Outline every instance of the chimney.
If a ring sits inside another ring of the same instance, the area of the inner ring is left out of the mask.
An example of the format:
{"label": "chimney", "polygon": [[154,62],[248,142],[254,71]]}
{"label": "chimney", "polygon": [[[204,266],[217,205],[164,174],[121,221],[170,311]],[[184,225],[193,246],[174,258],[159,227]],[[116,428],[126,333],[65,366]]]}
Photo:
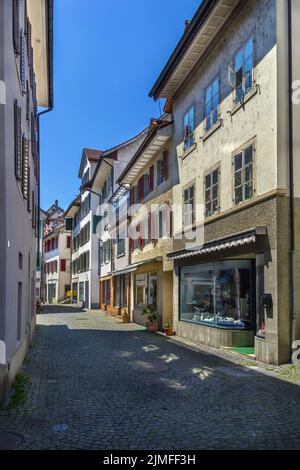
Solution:
{"label": "chimney", "polygon": [[58,207],[58,200],[55,200],[55,207],[59,208]]}
{"label": "chimney", "polygon": [[184,30],[185,32],[188,27],[191,21],[189,20],[185,20],[184,26],[185,24],[185,26]]}

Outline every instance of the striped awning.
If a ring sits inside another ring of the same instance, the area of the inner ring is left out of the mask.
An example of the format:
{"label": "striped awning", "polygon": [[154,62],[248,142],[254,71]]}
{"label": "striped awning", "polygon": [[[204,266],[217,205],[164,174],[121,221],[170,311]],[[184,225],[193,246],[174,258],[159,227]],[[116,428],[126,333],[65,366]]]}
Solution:
{"label": "striped awning", "polygon": [[167,255],[170,260],[176,260],[188,258],[213,253],[238,247],[247,245],[256,244],[258,236],[265,236],[267,232],[265,227],[258,227],[242,233],[232,235],[232,236],[221,239],[217,239],[206,243],[201,247],[196,247],[192,249],[186,249],[169,253]]}

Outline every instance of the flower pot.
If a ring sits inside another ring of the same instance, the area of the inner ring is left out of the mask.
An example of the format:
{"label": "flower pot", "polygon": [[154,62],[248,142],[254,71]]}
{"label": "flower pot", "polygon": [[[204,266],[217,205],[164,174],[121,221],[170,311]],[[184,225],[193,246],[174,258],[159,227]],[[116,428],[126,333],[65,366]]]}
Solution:
{"label": "flower pot", "polygon": [[148,321],[146,324],[146,327],[149,332],[157,332],[158,330],[158,320],[154,320],[151,322]]}
{"label": "flower pot", "polygon": [[174,331],[173,327],[167,327],[169,328],[164,328],[164,329],[166,336],[173,336],[174,332]]}

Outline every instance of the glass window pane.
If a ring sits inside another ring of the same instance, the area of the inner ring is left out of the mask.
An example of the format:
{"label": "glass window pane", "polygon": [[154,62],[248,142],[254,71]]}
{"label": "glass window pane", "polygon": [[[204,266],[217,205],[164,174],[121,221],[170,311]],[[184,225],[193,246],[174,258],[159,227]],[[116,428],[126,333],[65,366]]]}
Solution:
{"label": "glass window pane", "polygon": [[214,267],[212,262],[208,264],[192,267],[182,268],[180,278],[180,319],[200,323],[214,325],[214,304],[213,293]]}
{"label": "glass window pane", "polygon": [[252,162],[253,148],[253,146],[251,145],[245,149],[245,164],[247,164],[251,162]]}
{"label": "glass window pane", "polygon": [[216,185],[214,186],[213,187],[212,195],[213,199],[214,199],[218,197],[218,186]]}
{"label": "glass window pane", "polygon": [[212,103],[212,107],[214,110],[218,108],[219,102],[219,95],[217,94],[215,95],[214,95]]}
{"label": "glass window pane", "polygon": [[242,67],[243,63],[243,50],[240,50],[236,55],[234,61],[234,71],[236,72]]}
{"label": "glass window pane", "polygon": [[206,202],[210,201],[211,197],[211,193],[210,189],[206,191],[205,192],[205,200]]}
{"label": "glass window pane", "polygon": [[242,172],[241,170],[237,172],[236,172],[234,176],[235,176],[235,180],[234,183],[235,187],[239,187],[242,183]]}
{"label": "glass window pane", "polygon": [[249,57],[253,56],[253,39],[251,38],[247,43],[245,47],[245,59],[246,61]]}
{"label": "glass window pane", "polygon": [[242,157],[242,153],[240,153],[236,155],[234,159],[235,167],[235,171],[236,171],[242,168],[242,161],[243,161]]}
{"label": "glass window pane", "polygon": [[218,176],[219,170],[214,170],[212,174],[212,183],[215,184],[218,182]]}
{"label": "glass window pane", "polygon": [[211,174],[207,175],[205,177],[205,187],[208,188],[211,186]]}
{"label": "glass window pane", "polygon": [[246,166],[245,171],[245,182],[248,182],[252,180],[253,178],[252,164],[250,164]]}
{"label": "glass window pane", "polygon": [[206,131],[210,130],[212,126],[211,115],[210,113],[206,118]]}
{"label": "glass window pane", "polygon": [[192,107],[189,113],[189,122],[191,131],[195,130],[194,129],[194,107]]}
{"label": "glass window pane", "polygon": [[212,94],[212,89],[210,85],[206,90],[205,99],[206,103],[207,103],[211,102]]}
{"label": "glass window pane", "polygon": [[251,309],[251,261],[224,261],[216,263],[215,294],[215,299],[217,322],[218,326],[233,328],[245,328],[250,327],[252,322]]}
{"label": "glass window pane", "polygon": [[235,189],[235,204],[238,204],[243,201],[243,194],[242,187],[240,187]]}
{"label": "glass window pane", "polygon": [[213,124],[216,124],[218,121],[219,116],[218,109],[215,109],[213,113]]}
{"label": "glass window pane", "polygon": [[213,213],[217,212],[219,208],[218,199],[214,199],[212,204],[213,212]]}
{"label": "glass window pane", "polygon": [[219,81],[220,80],[216,79],[213,84],[213,95],[215,95],[219,93]]}
{"label": "glass window pane", "polygon": [[207,102],[205,109],[206,117],[210,115],[212,107],[211,109],[211,102],[210,100],[208,104]]}
{"label": "glass window pane", "polygon": [[206,204],[205,207],[205,213],[206,217],[210,216],[212,212],[211,211],[211,204],[210,202]]}
{"label": "glass window pane", "polygon": [[253,186],[252,181],[245,184],[245,199],[248,199],[252,198],[253,194]]}

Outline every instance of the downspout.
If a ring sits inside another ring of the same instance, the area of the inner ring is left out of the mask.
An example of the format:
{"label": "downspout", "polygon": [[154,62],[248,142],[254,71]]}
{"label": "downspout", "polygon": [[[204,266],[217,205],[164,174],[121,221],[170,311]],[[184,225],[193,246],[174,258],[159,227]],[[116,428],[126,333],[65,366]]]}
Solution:
{"label": "downspout", "polygon": [[40,261],[39,257],[41,252],[41,248],[40,243],[41,243],[40,236],[41,225],[40,216],[40,116],[41,116],[53,110],[53,97],[52,86],[53,78],[52,74],[53,46],[53,34],[52,30],[53,16],[53,0],[48,0],[47,20],[48,28],[47,32],[48,36],[47,40],[48,48],[48,55],[47,59],[48,63],[49,79],[48,89],[49,101],[49,107],[43,111],[37,113],[37,122],[38,144],[38,215],[39,213],[38,222],[38,231],[37,254],[37,261],[40,265],[41,269],[41,275],[40,288],[42,285],[42,278],[43,276],[41,259]]}
{"label": "downspout", "polygon": [[294,209],[295,211],[294,202],[294,149],[293,145],[294,141],[293,118],[293,103],[292,99],[293,87],[293,49],[292,26],[292,0],[287,0],[288,24],[288,72],[289,92],[288,96],[289,116],[288,128],[289,144],[288,154],[289,168],[289,201],[290,223],[290,300],[291,304],[290,323],[290,339],[291,355],[292,353],[292,345],[295,340],[296,330],[296,314],[295,307],[296,309],[295,274],[295,218]]}

